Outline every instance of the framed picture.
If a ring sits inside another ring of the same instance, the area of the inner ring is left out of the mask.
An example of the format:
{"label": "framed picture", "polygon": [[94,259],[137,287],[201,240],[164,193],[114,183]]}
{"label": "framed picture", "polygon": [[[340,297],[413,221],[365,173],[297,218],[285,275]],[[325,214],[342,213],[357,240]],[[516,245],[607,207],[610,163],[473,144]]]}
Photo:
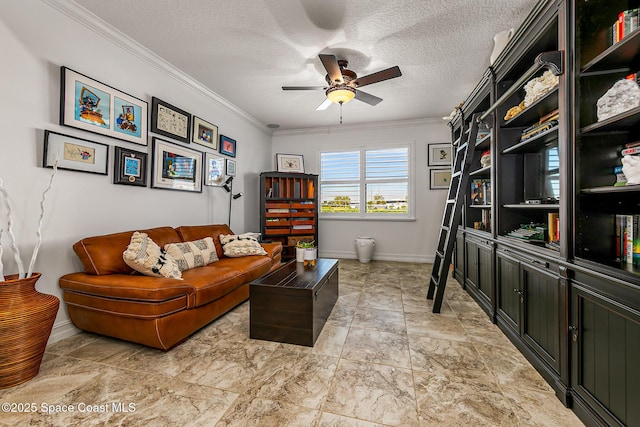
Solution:
{"label": "framed picture", "polygon": [[428,166],[450,166],[452,163],[452,145],[448,143],[443,143],[441,144],[428,144]]}
{"label": "framed picture", "polygon": [[304,173],[304,163],[302,155],[288,154],[284,154],[276,153],[277,172],[287,172]]}
{"label": "framed picture", "polygon": [[204,185],[211,186],[223,186],[225,179],[225,158],[209,153],[205,153],[204,174]]}
{"label": "framed picture", "polygon": [[60,124],[147,146],[148,104],[144,101],[134,97],[63,66],[61,70],[61,93]]}
{"label": "framed picture", "polygon": [[152,188],[176,190],[195,192],[202,192],[202,153],[198,151],[193,150],[153,137],[153,144],[152,171]]}
{"label": "framed picture", "polygon": [[227,155],[231,157],[236,157],[236,142],[235,140],[223,135],[220,135],[220,148],[219,150],[221,154]]}
{"label": "framed picture", "polygon": [[227,159],[226,162],[226,166],[227,170],[226,174],[229,176],[231,176],[235,177],[236,175],[236,162],[235,160]]}
{"label": "framed picture", "polygon": [[147,187],[147,167],[148,157],[147,153],[140,152],[116,146],[114,160],[114,184],[120,184]]}
{"label": "framed picture", "polygon": [[218,127],[198,117],[194,116],[193,119],[193,124],[191,133],[192,137],[192,142],[217,150],[218,136]]}
{"label": "framed picture", "polygon": [[46,130],[45,129],[44,144],[43,167],[53,167],[57,159],[58,161],[58,168],[62,169],[107,175],[108,155],[108,145],[95,142]]}
{"label": "framed picture", "polygon": [[450,184],[451,178],[451,169],[430,169],[430,189],[448,189]]}
{"label": "framed picture", "polygon": [[151,131],[188,144],[190,141],[191,115],[185,111],[163,101],[155,97],[152,97]]}

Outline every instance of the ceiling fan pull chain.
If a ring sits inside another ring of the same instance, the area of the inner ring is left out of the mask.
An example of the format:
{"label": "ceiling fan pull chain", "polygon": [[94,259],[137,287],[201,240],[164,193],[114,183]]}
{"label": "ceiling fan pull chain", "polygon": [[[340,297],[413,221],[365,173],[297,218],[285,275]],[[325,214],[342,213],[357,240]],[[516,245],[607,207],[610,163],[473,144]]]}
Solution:
{"label": "ceiling fan pull chain", "polygon": [[341,102],[339,103],[340,107],[340,124],[344,123],[343,122],[342,115],[342,110],[343,102]]}

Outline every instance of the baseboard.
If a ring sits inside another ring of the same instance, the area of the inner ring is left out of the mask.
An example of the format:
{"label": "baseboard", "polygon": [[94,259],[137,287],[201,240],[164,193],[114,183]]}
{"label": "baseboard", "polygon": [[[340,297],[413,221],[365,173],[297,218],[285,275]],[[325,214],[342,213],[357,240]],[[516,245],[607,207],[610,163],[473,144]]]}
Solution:
{"label": "baseboard", "polygon": [[67,320],[54,325],[47,344],[51,344],[59,341],[74,335],[80,332],[80,330],[74,326],[70,320]]}
{"label": "baseboard", "polygon": [[[372,259],[374,261],[396,261],[401,262],[424,263],[434,263],[434,256],[415,255],[405,254],[399,254],[379,253],[375,252]],[[319,256],[325,258],[353,259],[357,259],[357,256],[351,251],[327,251],[319,250]]]}

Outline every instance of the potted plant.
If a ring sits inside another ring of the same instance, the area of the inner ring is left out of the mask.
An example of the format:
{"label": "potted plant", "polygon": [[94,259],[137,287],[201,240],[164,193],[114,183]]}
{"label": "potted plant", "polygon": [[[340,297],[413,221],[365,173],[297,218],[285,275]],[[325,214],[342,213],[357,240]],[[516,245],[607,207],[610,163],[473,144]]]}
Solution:
{"label": "potted plant", "polygon": [[7,191],[0,177],[0,198],[3,202],[7,219],[6,228],[10,248],[13,253],[18,272],[18,274],[4,275],[2,259],[3,249],[1,238],[4,231],[4,224],[0,222],[0,346],[4,355],[0,368],[0,389],[11,387],[27,381],[37,375],[59,306],[59,300],[56,296],[40,293],[34,287],[41,274],[33,270],[42,239],[41,229],[45,210],[44,204],[46,195],[51,187],[57,168],[56,160],[47,188],[43,192],[40,204],[41,212],[37,233],[38,240],[35,246],[27,272],[25,270],[13,230],[12,210]]}
{"label": "potted plant", "polygon": [[303,262],[305,267],[308,265],[314,266],[317,255],[317,249],[315,246],[315,240],[299,240],[296,245],[296,258],[297,262]]}

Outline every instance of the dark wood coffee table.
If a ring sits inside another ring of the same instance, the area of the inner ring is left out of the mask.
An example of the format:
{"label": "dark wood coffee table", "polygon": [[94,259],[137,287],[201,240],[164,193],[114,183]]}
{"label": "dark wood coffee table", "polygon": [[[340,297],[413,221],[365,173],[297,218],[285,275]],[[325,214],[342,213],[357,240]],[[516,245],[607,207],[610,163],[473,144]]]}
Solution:
{"label": "dark wood coffee table", "polygon": [[250,283],[250,338],[309,346],[313,346],[333,308],[338,297],[338,259],[318,258],[315,267],[306,267],[294,260],[288,262],[278,269]]}

